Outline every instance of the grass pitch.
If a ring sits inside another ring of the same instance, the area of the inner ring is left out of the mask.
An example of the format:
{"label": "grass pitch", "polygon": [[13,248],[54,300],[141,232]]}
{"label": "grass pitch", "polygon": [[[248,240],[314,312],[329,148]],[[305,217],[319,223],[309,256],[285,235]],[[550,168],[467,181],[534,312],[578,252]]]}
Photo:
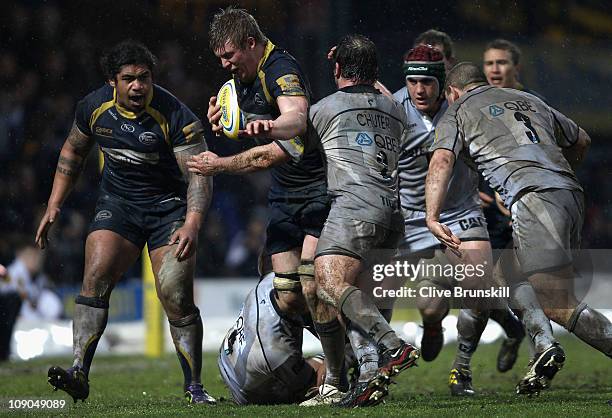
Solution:
{"label": "grass pitch", "polygon": [[371,408],[344,410],[326,407],[301,408],[296,405],[239,407],[233,404],[219,376],[214,355],[208,353],[204,358],[204,384],[208,391],[220,401],[216,407],[204,407],[188,406],[182,397],[182,377],[176,356],[170,355],[152,361],[141,356],[120,357],[108,356],[96,358],[90,377],[91,392],[87,402],[74,405],[72,399],[62,391],[54,392],[46,381],[47,368],[55,364],[67,367],[71,363],[69,358],[49,358],[0,365],[0,416],[9,413],[8,405],[9,399],[66,399],[66,407],[61,410],[33,410],[37,415],[106,416],[148,415],[155,416],[197,415],[215,417],[294,417],[345,416],[366,417],[487,416],[553,417],[570,416],[577,417],[612,416],[612,361],[570,336],[561,340],[568,358],[564,368],[555,378],[552,388],[537,397],[520,397],[514,394],[514,388],[527,364],[527,349],[523,345],[517,365],[509,373],[501,374],[494,369],[499,343],[480,346],[473,361],[474,385],[479,395],[469,399],[451,397],[446,386],[450,367],[454,354],[454,345],[446,346],[436,361],[429,363],[419,360],[419,368],[409,369],[396,378],[397,384],[392,385],[385,404]]}

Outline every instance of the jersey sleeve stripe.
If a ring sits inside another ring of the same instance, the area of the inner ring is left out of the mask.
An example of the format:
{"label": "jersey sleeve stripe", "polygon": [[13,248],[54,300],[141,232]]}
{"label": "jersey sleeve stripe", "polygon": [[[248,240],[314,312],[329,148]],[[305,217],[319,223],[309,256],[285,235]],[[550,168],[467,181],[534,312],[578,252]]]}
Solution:
{"label": "jersey sleeve stripe", "polygon": [[110,100],[101,104],[99,107],[94,110],[90,118],[89,124],[89,128],[93,131],[93,126],[96,121],[103,113],[114,105],[114,100]]}
{"label": "jersey sleeve stripe", "polygon": [[184,127],[182,131],[185,136],[186,142],[188,143],[195,140],[199,143],[202,138],[204,129],[201,121],[198,120]]}

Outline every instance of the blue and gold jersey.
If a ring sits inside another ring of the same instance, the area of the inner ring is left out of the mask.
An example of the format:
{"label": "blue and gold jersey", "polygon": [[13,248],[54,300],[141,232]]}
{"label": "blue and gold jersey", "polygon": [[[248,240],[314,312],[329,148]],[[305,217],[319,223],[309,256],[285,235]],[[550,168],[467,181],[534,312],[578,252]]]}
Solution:
{"label": "blue and gold jersey", "polygon": [[[259,64],[257,77],[251,84],[243,83],[236,79],[239,105],[247,121],[262,119],[272,120],[281,115],[276,101],[279,96],[305,96],[310,103],[311,97],[310,86],[297,61],[287,52],[276,47],[272,42],[267,41],[264,55]],[[271,168],[273,183],[271,189],[271,196],[277,196],[293,192],[298,192],[325,184],[325,173],[321,156],[318,150],[307,151],[300,161],[291,161]],[[302,138],[297,137],[287,141],[275,141],[279,146],[291,155],[287,147],[303,148]]]}
{"label": "blue and gold jersey", "polygon": [[77,104],[75,115],[75,123],[82,133],[95,139],[104,155],[101,189],[105,192],[138,203],[152,203],[166,199],[186,196],[187,185],[175,159],[174,152],[182,148],[198,144],[203,141],[203,125],[191,110],[165,89],[154,84],[146,103],[145,110],[139,114],[129,111],[116,102],[116,93],[114,88],[107,84],[88,95]]}

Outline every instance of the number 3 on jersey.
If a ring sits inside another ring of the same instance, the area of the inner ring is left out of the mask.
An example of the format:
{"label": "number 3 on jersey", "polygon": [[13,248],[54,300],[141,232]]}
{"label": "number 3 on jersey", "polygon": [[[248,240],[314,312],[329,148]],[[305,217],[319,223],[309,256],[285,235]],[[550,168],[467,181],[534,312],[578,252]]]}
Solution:
{"label": "number 3 on jersey", "polygon": [[531,142],[535,144],[540,143],[540,139],[534,127],[532,126],[530,118],[526,115],[518,111],[514,113],[514,118],[518,121],[523,123],[528,130],[524,132],[528,138]]}

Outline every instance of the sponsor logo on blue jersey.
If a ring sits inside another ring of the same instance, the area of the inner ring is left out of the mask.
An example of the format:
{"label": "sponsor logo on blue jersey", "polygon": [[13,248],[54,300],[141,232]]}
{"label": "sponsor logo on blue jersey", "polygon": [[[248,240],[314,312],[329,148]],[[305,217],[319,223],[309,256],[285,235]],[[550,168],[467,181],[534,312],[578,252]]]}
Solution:
{"label": "sponsor logo on blue jersey", "polygon": [[135,129],[133,125],[127,123],[123,123],[120,128],[121,128],[122,131],[132,133],[136,130]]}
{"label": "sponsor logo on blue jersey", "polygon": [[142,133],[141,133],[138,138],[141,143],[145,145],[152,145],[156,143],[157,141],[157,136],[156,134],[152,132],[147,131]]}

